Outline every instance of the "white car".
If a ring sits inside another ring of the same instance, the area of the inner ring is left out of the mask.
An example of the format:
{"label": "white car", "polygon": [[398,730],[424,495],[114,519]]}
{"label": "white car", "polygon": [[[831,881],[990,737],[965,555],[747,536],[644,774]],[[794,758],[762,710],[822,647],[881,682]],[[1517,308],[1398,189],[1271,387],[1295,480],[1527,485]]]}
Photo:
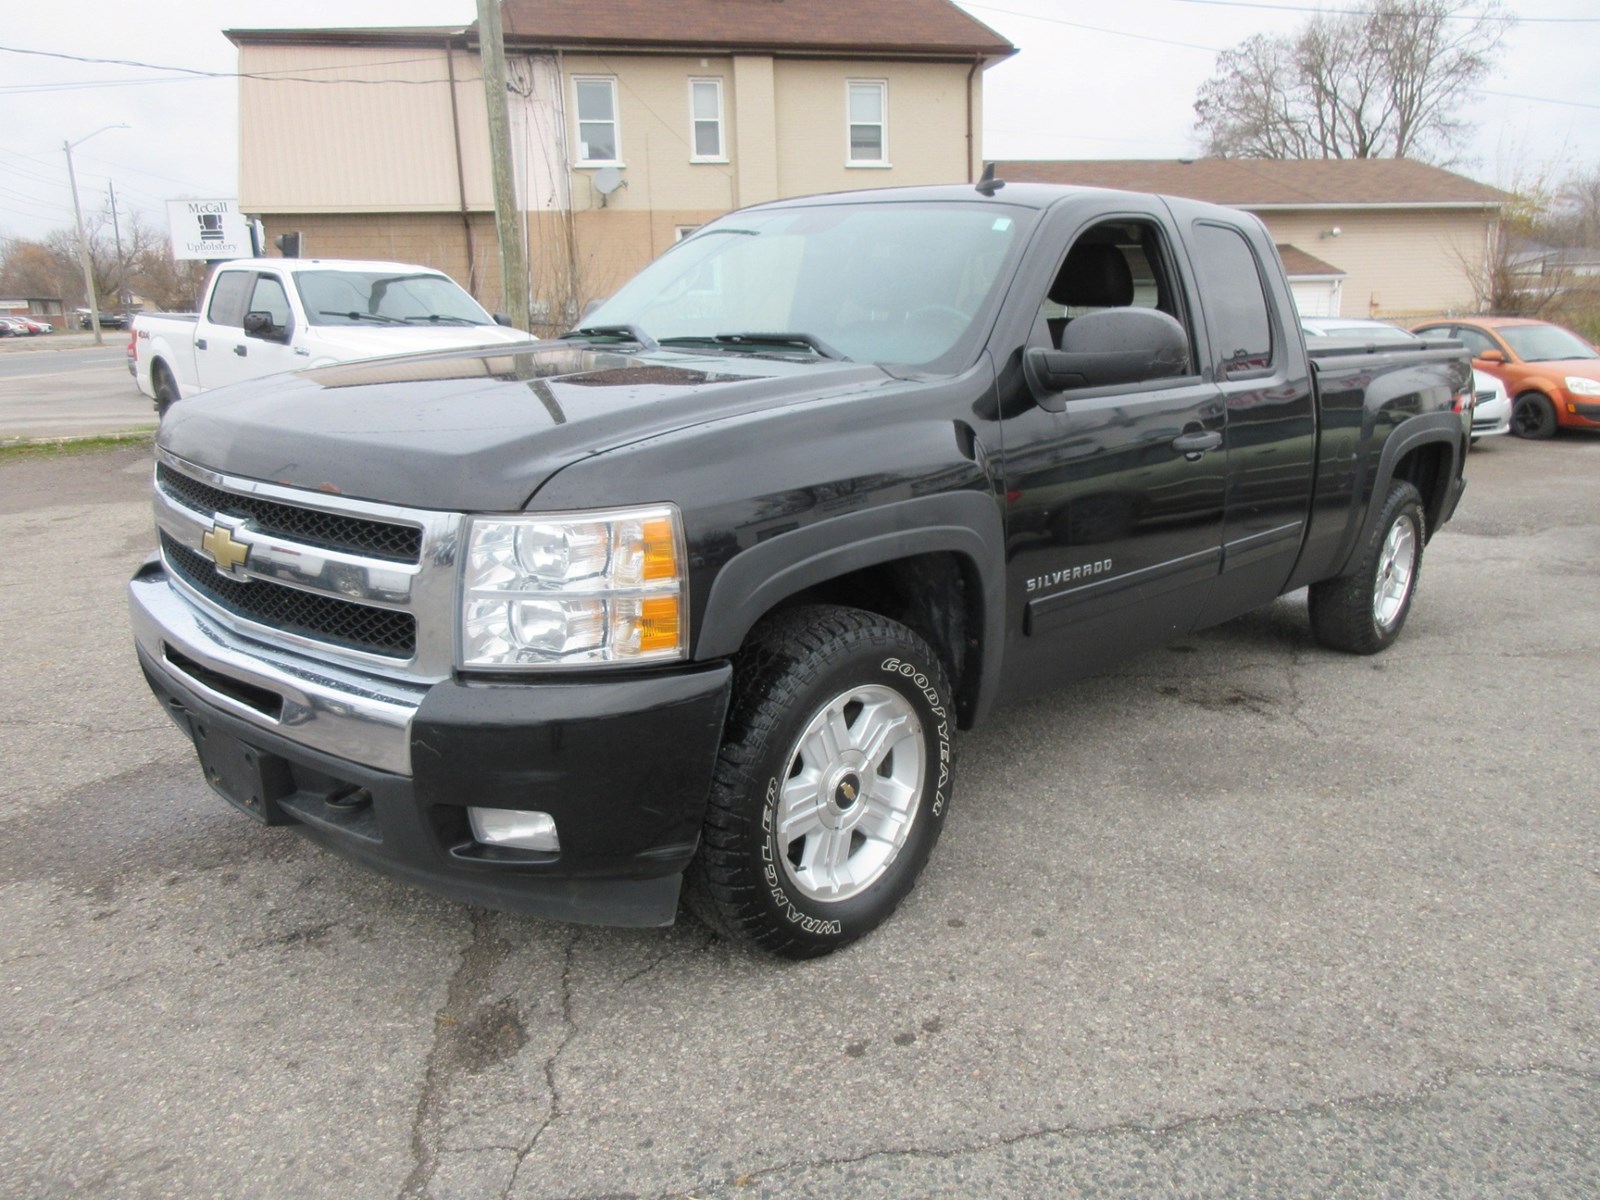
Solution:
{"label": "white car", "polygon": [[[1473,368],[1475,401],[1470,436],[1473,444],[1483,437],[1507,434],[1510,430],[1511,402],[1503,384],[1498,378]],[[1375,342],[1413,342],[1421,339],[1408,331],[1376,319],[1325,317],[1302,317],[1300,323],[1305,336],[1315,338],[1363,339]]]}

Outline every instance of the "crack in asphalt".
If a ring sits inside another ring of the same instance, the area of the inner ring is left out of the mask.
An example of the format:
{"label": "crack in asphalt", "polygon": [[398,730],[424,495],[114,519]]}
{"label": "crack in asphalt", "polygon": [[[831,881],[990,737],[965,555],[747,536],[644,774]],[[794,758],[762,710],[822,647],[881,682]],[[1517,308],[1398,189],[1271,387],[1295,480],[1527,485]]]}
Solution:
{"label": "crack in asphalt", "polygon": [[579,1027],[574,1015],[572,978],[575,950],[582,936],[582,928],[574,927],[565,947],[560,986],[560,1000],[561,1018],[566,1028],[565,1034],[545,1060],[543,1066],[549,1104],[545,1117],[534,1129],[522,1147],[517,1150],[517,1159],[502,1195],[502,1200],[509,1200],[523,1166],[544,1134],[562,1114],[562,1098],[556,1079],[556,1069],[559,1060],[578,1033]]}
{"label": "crack in asphalt", "polygon": [[[718,1194],[728,1189],[744,1190],[759,1181],[789,1173],[837,1167],[851,1167],[885,1159],[920,1159],[950,1161],[1051,1137],[1100,1137],[1130,1135],[1163,1137],[1201,1126],[1222,1129],[1265,1119],[1283,1120],[1311,1117],[1333,1117],[1344,1112],[1401,1112],[1418,1107],[1464,1078],[1507,1080],[1548,1076],[1600,1085],[1600,1072],[1543,1063],[1512,1069],[1468,1067],[1443,1072],[1405,1093],[1357,1095],[1295,1107],[1256,1107],[1225,1116],[1203,1115],[1189,1116],[1159,1124],[1128,1120],[1104,1126],[1068,1126],[1030,1130],[969,1145],[945,1149],[914,1147],[875,1150],[850,1156],[797,1161],[741,1173],[733,1178],[699,1184],[695,1190],[656,1193],[651,1200],[698,1200],[694,1191],[708,1189]],[[614,1193],[573,1196],[569,1200],[617,1200]],[[642,1200],[641,1194],[628,1200]]]}
{"label": "crack in asphalt", "polygon": [[458,1031],[487,993],[495,972],[512,950],[510,943],[496,935],[494,913],[473,907],[470,911],[471,937],[448,984],[444,1004],[435,1014],[434,1033],[411,1127],[412,1168],[397,1193],[398,1200],[419,1200],[429,1195],[429,1187],[439,1165],[441,1129],[448,1090],[463,1065]]}

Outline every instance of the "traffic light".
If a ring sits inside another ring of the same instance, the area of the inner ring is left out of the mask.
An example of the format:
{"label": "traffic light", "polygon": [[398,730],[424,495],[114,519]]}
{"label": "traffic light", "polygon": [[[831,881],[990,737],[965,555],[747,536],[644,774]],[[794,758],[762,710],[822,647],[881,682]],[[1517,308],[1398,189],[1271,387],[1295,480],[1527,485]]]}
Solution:
{"label": "traffic light", "polygon": [[279,235],[273,240],[284,258],[301,258],[303,234],[297,231]]}

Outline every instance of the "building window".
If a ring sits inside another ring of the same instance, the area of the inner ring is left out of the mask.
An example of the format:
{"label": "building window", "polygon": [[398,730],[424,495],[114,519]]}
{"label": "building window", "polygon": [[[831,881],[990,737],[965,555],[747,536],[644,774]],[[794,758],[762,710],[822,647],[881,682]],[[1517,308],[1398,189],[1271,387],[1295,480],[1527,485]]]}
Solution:
{"label": "building window", "polygon": [[726,161],[723,128],[722,80],[718,78],[690,79],[690,102],[692,129],[691,161],[710,162]]}
{"label": "building window", "polygon": [[616,79],[609,77],[574,77],[574,84],[578,124],[578,165],[620,164],[620,136],[617,106]]}
{"label": "building window", "polygon": [[887,133],[887,81],[848,81],[848,149],[847,166],[888,166]]}

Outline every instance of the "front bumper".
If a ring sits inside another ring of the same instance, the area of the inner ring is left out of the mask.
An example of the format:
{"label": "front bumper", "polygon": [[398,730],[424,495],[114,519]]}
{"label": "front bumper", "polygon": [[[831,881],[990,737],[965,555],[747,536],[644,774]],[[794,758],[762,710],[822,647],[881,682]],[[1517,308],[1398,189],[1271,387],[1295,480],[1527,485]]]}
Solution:
{"label": "front bumper", "polygon": [[[552,919],[610,925],[662,925],[674,920],[681,875],[697,847],[731,684],[731,667],[725,662],[594,680],[507,682],[449,679],[423,687],[360,679],[298,655],[244,643],[207,623],[169,587],[158,562],[138,572],[129,589],[138,654],[149,685],[175,722],[193,739],[208,783],[235,806],[268,824],[290,824],[331,850],[410,883],[471,903]],[[553,815],[561,850],[541,852],[483,846],[471,837],[467,806],[539,810]]]}

